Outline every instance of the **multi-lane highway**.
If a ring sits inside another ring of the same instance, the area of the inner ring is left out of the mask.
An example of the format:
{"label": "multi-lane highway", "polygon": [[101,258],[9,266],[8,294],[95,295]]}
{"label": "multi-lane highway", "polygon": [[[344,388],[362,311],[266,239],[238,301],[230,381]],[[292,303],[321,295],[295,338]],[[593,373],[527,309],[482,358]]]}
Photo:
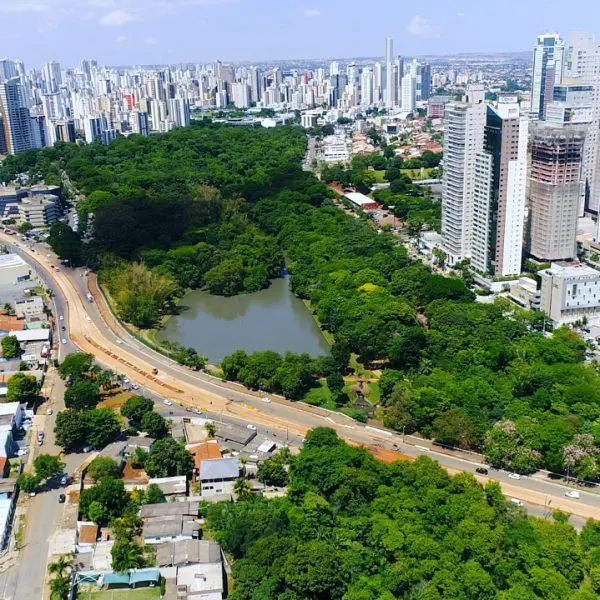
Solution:
{"label": "multi-lane highway", "polygon": [[[68,269],[61,266],[59,272],[50,268],[59,263],[44,245],[39,244],[34,252],[19,240],[0,234],[0,240],[13,246],[26,259],[32,263],[55,291],[58,310],[64,314],[68,329],[67,348],[71,342],[83,351],[94,354],[98,362],[123,374],[139,384],[150,393],[170,399],[184,406],[198,408],[218,418],[252,424],[272,435],[302,437],[309,429],[319,426],[331,426],[342,437],[351,442],[399,450],[409,456],[428,455],[451,471],[475,472],[476,468],[483,466],[479,457],[475,454],[472,458],[437,451],[429,442],[360,424],[344,415],[274,397],[268,403],[242,387],[223,382],[206,374],[193,372],[152,350],[130,335],[110,314],[101,295],[95,293],[95,302],[89,302],[86,298],[89,283],[82,269]],[[490,469],[488,476],[480,479],[499,480],[506,495],[524,501],[527,506],[535,504],[537,513],[560,509],[583,518],[600,518],[600,495],[593,490],[583,491],[579,500],[564,497],[569,488],[558,482],[550,481],[544,474],[512,480],[508,478],[508,473]],[[154,368],[159,372],[153,376]],[[92,280],[91,290],[95,291]]]}

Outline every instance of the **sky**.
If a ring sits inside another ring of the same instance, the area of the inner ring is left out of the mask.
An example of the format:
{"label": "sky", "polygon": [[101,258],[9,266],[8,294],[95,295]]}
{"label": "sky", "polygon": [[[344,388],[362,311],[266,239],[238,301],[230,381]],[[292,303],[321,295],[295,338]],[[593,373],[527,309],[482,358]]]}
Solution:
{"label": "sky", "polygon": [[394,53],[412,56],[470,52],[524,51],[531,48],[538,33],[557,30],[566,38],[571,31],[584,30],[590,24],[600,25],[600,2],[593,0],[506,0],[492,2],[481,0],[429,0],[417,3],[403,0],[0,0],[0,55],[23,60],[27,67],[38,67],[51,60],[57,60],[64,66],[75,66],[83,58],[96,58],[101,64],[114,65],[225,61],[256,61],[301,58],[383,56],[385,36],[394,37]]}

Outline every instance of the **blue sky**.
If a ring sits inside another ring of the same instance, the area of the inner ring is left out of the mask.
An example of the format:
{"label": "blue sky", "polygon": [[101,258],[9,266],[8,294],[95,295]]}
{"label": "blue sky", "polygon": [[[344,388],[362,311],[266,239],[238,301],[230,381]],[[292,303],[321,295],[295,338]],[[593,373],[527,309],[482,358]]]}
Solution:
{"label": "blue sky", "polygon": [[75,64],[83,57],[96,58],[104,64],[141,64],[185,61],[240,60],[251,61],[292,58],[369,56],[382,55],[385,36],[395,37],[395,53],[411,55],[463,52],[528,50],[539,32],[558,29],[566,37],[569,32],[600,24],[600,2],[596,0],[507,0],[492,2],[481,0],[428,0],[416,3],[403,0],[0,0],[0,55],[23,59],[27,66],[38,66],[53,58],[66,66]]}

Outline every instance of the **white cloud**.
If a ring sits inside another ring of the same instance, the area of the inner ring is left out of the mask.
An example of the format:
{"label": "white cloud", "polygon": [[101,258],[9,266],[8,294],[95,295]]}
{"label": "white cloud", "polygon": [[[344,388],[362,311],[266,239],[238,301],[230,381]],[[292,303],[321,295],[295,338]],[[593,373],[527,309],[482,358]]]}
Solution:
{"label": "white cloud", "polygon": [[321,13],[318,9],[308,9],[304,11],[304,15],[309,18],[313,18],[318,17],[322,14]]}
{"label": "white cloud", "polygon": [[440,38],[440,33],[431,24],[428,19],[416,14],[406,28],[410,34],[416,37],[427,39]]}
{"label": "white cloud", "polygon": [[126,24],[130,23],[136,20],[133,14],[129,12],[119,9],[117,9],[103,15],[100,20],[100,24],[107,26],[122,26]]}
{"label": "white cloud", "polygon": [[144,39],[144,43],[148,45],[154,45],[158,44],[158,40],[156,38],[152,37],[148,37]]}
{"label": "white cloud", "polygon": [[127,36],[119,36],[116,38],[116,42],[121,43],[127,41]]}
{"label": "white cloud", "polygon": [[463,12],[457,12],[456,16],[461,18],[465,16],[465,13]]}

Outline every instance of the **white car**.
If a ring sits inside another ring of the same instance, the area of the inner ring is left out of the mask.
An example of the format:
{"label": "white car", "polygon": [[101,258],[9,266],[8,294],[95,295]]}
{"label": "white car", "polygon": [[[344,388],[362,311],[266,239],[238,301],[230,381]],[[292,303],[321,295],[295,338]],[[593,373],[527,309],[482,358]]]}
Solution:
{"label": "white car", "polygon": [[518,480],[522,479],[521,478],[521,475],[517,473],[509,473],[508,476],[509,479]]}
{"label": "white car", "polygon": [[267,397],[263,397],[261,400],[266,403],[270,403],[272,401]]}
{"label": "white car", "polygon": [[61,342],[63,343],[61,344],[66,344],[67,342],[68,341],[64,338],[62,338]]}
{"label": "white car", "polygon": [[25,456],[29,453],[29,449],[27,448],[22,448],[17,451],[17,456]]}
{"label": "white car", "polygon": [[53,414],[53,410],[52,408],[48,408],[46,412],[46,415],[51,415]]}
{"label": "white car", "polygon": [[141,387],[137,384],[132,384],[131,388],[134,390],[139,390],[140,388]]}
{"label": "white car", "polygon": [[247,429],[249,429],[255,431],[257,430],[256,426],[252,424],[247,424]]}
{"label": "white car", "polygon": [[118,339],[116,341],[117,344],[121,345],[123,342],[122,340]]}
{"label": "white car", "polygon": [[173,404],[173,402],[167,399],[163,400],[163,403],[168,406],[172,406]]}
{"label": "white car", "polygon": [[59,318],[60,321],[64,321],[64,316],[62,315],[60,315]]}
{"label": "white car", "polygon": [[87,322],[91,322],[93,320],[88,316],[87,315],[86,320]]}
{"label": "white car", "polygon": [[524,505],[522,501],[518,499],[514,498],[511,498],[510,502],[516,505],[516,506],[523,507]]}
{"label": "white car", "polygon": [[580,492],[576,490],[570,490],[565,493],[565,496],[570,497],[568,498],[579,499],[580,497]]}

